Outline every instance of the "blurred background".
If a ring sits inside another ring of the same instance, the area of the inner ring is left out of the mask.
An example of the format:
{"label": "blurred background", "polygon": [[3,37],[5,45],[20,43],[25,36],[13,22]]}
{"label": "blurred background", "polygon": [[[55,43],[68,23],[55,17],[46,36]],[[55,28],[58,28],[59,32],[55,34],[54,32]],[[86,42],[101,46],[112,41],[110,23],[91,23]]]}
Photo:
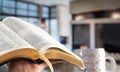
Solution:
{"label": "blurred background", "polygon": [[88,48],[104,48],[108,54],[109,55],[114,57],[118,64],[120,64],[120,0],[0,0],[0,21],[6,17],[13,16],[17,17],[21,19],[36,25],[37,26],[42,28],[43,29],[63,44],[69,49],[73,51],[77,54],[79,55],[79,49],[83,47]]}

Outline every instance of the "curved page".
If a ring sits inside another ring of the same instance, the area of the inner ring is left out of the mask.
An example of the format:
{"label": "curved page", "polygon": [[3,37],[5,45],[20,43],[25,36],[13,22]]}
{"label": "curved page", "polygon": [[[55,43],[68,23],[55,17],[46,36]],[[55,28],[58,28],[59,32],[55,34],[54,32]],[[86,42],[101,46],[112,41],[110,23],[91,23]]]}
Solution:
{"label": "curved page", "polygon": [[[0,64],[2,64],[4,62],[9,60],[13,58],[24,57],[26,56],[26,58],[28,54],[29,54],[28,58],[29,56],[32,60],[33,56],[36,54],[37,57],[38,53],[36,49],[25,41],[25,40],[20,37],[14,32],[4,24],[0,22]],[[32,53],[28,51],[30,51],[35,52],[35,54],[33,55],[31,57],[30,53]],[[16,51],[21,53],[17,54],[16,54]],[[22,53],[23,50],[28,50],[23,52]],[[25,56],[26,51],[27,53]]]}

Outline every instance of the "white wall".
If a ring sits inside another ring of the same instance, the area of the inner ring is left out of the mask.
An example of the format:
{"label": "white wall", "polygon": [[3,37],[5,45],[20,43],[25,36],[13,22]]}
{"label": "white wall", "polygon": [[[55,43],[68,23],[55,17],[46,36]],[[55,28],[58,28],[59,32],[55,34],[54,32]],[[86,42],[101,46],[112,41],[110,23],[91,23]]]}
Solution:
{"label": "white wall", "polygon": [[68,28],[70,24],[69,23],[70,20],[69,15],[70,14],[69,11],[69,7],[66,5],[59,5],[57,6],[58,12],[57,10],[58,14],[58,18],[60,29],[60,35],[64,36],[68,36],[69,34],[69,28]]}
{"label": "white wall", "polygon": [[57,4],[57,8],[58,18],[59,28],[60,36],[67,36],[68,38],[68,45],[67,45],[70,50],[71,48],[71,29],[70,16],[69,4],[59,4],[58,6]]}
{"label": "white wall", "polygon": [[95,11],[102,10],[115,9],[120,8],[120,0],[75,0],[77,1],[72,1],[70,5],[70,9],[71,13],[81,13]]}

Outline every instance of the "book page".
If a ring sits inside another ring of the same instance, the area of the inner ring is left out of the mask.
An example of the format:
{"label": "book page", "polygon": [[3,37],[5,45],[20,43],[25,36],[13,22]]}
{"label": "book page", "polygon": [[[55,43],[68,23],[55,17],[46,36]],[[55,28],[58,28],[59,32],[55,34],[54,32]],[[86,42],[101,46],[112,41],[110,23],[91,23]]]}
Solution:
{"label": "book page", "polygon": [[4,24],[0,22],[0,55],[2,55],[8,52],[19,49],[26,48],[34,48],[29,44],[25,41],[25,40],[20,37],[14,32],[10,29]]}
{"label": "book page", "polygon": [[3,20],[3,21],[5,25],[6,25],[14,31],[20,36],[24,39],[34,47],[38,49],[39,51],[40,49],[40,53],[44,54],[44,51],[49,48],[53,47],[58,48],[73,54],[74,55],[73,53],[66,48],[51,36],[46,32],[40,28],[34,25],[21,20],[14,17],[9,17]]}

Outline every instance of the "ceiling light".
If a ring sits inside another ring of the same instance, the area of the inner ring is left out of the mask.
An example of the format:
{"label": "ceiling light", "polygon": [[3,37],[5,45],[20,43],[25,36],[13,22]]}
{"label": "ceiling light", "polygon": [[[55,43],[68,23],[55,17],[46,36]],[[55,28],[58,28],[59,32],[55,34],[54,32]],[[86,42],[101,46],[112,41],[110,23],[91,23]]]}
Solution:
{"label": "ceiling light", "polygon": [[82,15],[77,15],[75,18],[76,22],[77,21],[84,19],[84,16]]}
{"label": "ceiling light", "polygon": [[120,13],[118,12],[113,12],[111,16],[111,18],[115,19],[119,19],[120,17]]}

